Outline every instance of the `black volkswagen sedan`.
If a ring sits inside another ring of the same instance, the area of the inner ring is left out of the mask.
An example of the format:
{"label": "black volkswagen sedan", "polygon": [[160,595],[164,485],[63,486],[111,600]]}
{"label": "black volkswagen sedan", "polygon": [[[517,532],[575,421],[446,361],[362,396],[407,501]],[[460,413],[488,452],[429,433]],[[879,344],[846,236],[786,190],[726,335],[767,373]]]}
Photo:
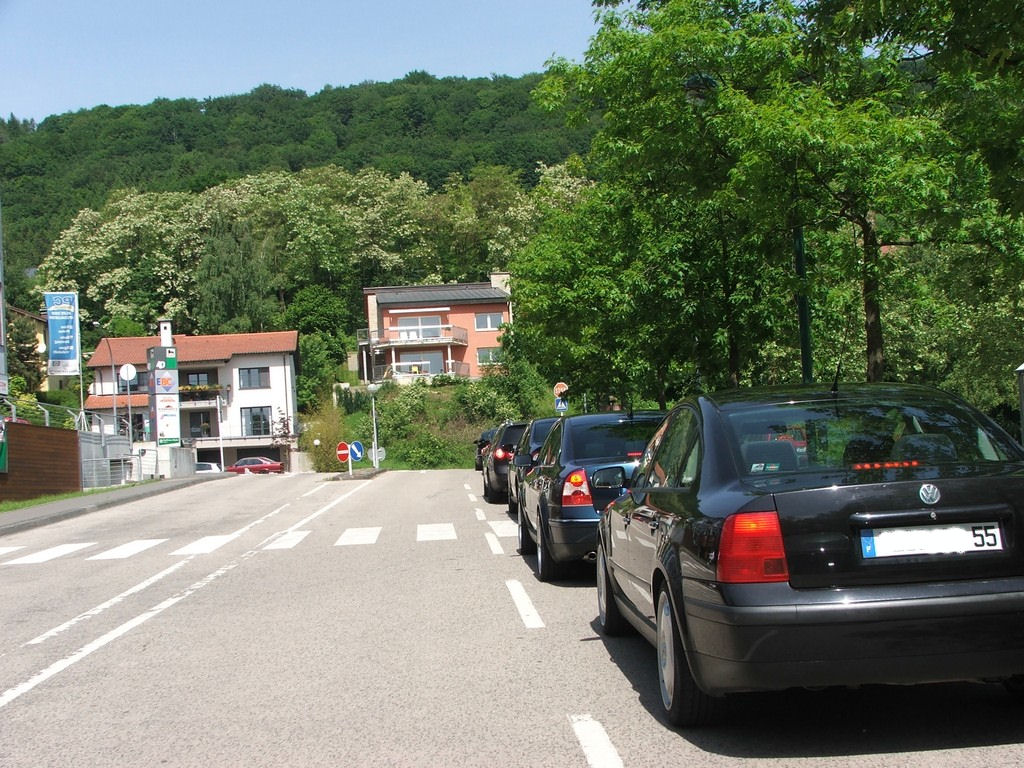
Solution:
{"label": "black volkswagen sedan", "polygon": [[650,438],[666,414],[660,411],[639,411],[634,413],[608,412],[569,416],[555,421],[536,457],[516,453],[514,464],[525,471],[520,488],[518,523],[518,543],[521,554],[537,554],[537,576],[542,582],[558,578],[563,563],[582,560],[592,561],[596,556],[596,531],[600,510],[620,495],[625,483],[597,485],[591,480],[596,472],[617,472],[620,477],[631,473]]}
{"label": "black volkswagen sedan", "polygon": [[[610,635],[632,626],[656,646],[663,705],[672,724],[695,725],[713,718],[723,694],[802,687],[1000,680],[1018,696],[1024,687],[1024,458],[1021,447],[991,420],[954,396],[915,385],[839,385],[831,391],[802,388],[737,390],[699,397],[676,406],[651,440],[625,494],[605,510],[600,521],[597,573],[599,622]],[[595,480],[615,485],[621,478],[604,476]]]}

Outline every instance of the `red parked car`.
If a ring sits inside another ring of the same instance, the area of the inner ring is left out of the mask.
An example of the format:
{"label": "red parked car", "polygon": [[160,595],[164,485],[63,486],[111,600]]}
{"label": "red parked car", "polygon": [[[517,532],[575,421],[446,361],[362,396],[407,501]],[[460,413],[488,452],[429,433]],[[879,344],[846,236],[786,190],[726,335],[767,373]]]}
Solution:
{"label": "red parked car", "polygon": [[284,473],[283,464],[279,461],[275,461],[266,457],[248,457],[237,460],[233,465],[227,467],[225,471],[242,474],[251,473]]}

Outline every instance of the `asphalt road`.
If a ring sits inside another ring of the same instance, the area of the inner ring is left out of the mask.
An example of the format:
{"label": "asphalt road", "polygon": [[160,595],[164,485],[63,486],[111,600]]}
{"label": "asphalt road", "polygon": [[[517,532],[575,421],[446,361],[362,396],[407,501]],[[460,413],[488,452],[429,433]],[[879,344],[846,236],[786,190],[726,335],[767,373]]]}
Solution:
{"label": "asphalt road", "polygon": [[681,732],[666,726],[659,713],[654,650],[636,636],[605,641],[597,632],[592,566],[581,565],[559,584],[543,584],[534,578],[533,561],[515,553],[515,526],[501,505],[482,502],[479,472],[468,471],[387,472],[367,480],[332,481],[321,475],[249,476],[188,486],[0,537],[0,766],[890,766],[1018,766],[1024,763],[1024,711],[995,686],[960,685],[768,694],[737,698],[723,725]]}

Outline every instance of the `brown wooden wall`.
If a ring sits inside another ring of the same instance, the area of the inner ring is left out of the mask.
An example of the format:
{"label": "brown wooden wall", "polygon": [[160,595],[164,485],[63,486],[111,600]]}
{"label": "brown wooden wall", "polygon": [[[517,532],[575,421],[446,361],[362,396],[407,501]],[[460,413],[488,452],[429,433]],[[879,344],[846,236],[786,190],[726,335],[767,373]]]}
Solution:
{"label": "brown wooden wall", "polygon": [[46,495],[81,490],[81,466],[77,431],[22,423],[10,422],[5,425],[8,456],[8,473],[0,472],[0,500],[26,500]]}

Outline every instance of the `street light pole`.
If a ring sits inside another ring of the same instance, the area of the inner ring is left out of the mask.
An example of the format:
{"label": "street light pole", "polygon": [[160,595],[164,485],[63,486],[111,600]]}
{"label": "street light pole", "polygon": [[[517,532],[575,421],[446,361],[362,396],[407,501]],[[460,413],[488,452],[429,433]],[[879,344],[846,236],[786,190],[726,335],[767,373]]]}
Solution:
{"label": "street light pole", "polygon": [[379,468],[378,444],[377,427],[377,421],[375,405],[375,393],[380,389],[378,384],[371,383],[367,385],[367,389],[371,397],[371,411],[373,435],[372,440],[373,464],[375,470]]}
{"label": "street light pole", "polygon": [[118,385],[118,380],[115,369],[115,363],[109,337],[104,336],[110,360],[111,377],[113,389],[113,427],[115,437],[119,432],[119,427],[117,401]]}

